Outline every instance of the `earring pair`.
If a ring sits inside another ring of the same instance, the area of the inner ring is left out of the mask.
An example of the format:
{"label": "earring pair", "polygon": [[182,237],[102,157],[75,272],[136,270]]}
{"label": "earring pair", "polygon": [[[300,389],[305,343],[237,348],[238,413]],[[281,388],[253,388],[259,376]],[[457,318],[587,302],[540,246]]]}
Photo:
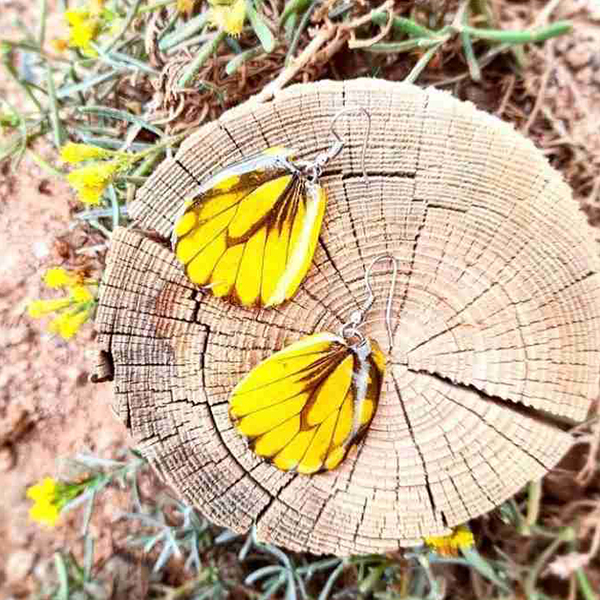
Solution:
{"label": "earring pair", "polygon": [[[326,193],[320,182],[323,168],[343,150],[345,144],[335,129],[336,120],[347,111],[360,111],[368,117],[368,128],[362,151],[363,178],[368,182],[365,166],[366,151],[372,119],[363,107],[349,107],[337,113],[331,124],[333,145],[310,161],[295,160],[293,150],[280,147],[269,148],[260,154],[219,171],[198,190],[196,196],[184,205],[177,216],[172,236],[172,247],[190,280],[215,295],[244,306],[270,307],[280,304],[294,295],[310,267],[320,232],[326,201]],[[373,265],[388,257],[394,263],[392,284],[386,311],[386,324],[392,348],[391,309],[398,268],[396,258],[381,254],[368,267],[365,273],[366,301],[361,309],[352,313],[337,335],[329,332],[309,335],[270,356],[250,371],[235,387],[230,397],[229,413],[236,430],[249,441],[250,450],[282,470],[308,474],[335,469],[368,430],[378,405],[386,361],[377,343],[361,334],[360,326],[375,299],[369,279]]]}

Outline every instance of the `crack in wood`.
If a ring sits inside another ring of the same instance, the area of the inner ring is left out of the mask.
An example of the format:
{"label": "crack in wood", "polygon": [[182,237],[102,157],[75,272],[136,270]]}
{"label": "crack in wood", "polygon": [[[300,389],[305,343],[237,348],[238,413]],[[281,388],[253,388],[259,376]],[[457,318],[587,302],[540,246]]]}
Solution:
{"label": "crack in wood", "polygon": [[[394,172],[380,171],[370,171],[366,171],[367,178],[373,178],[380,177],[389,178],[390,180],[397,179],[416,179],[416,172],[406,172],[398,171]],[[364,179],[364,175],[361,170],[359,173],[344,173],[341,178],[342,182],[358,180]],[[327,175],[334,174],[331,172],[326,172]],[[341,170],[336,173],[342,173]]]}
{"label": "crack in wood", "polygon": [[[458,402],[447,395],[443,394],[446,399],[471,413],[479,420],[492,429],[492,430],[535,461],[545,470],[549,467],[543,463],[525,448],[518,445],[509,437],[474,410]],[[449,383],[459,389],[465,389],[476,393],[480,399],[509,410],[518,413],[524,408],[517,405],[507,405],[486,395],[486,394],[473,386],[452,382],[444,377],[435,373],[426,373],[431,377]],[[536,420],[550,426],[557,426],[553,423],[545,423],[538,412],[533,415],[528,415],[532,420]],[[560,429],[560,427],[555,428]]]}
{"label": "crack in wood", "polygon": [[425,457],[419,445],[417,444],[416,439],[407,410],[402,400],[402,396],[398,382],[393,372],[392,371],[391,375],[398,398],[399,404],[401,408],[407,427],[410,436],[414,447],[421,461],[425,483],[425,489],[429,499],[431,511],[435,518],[439,514],[437,508],[430,484]]}

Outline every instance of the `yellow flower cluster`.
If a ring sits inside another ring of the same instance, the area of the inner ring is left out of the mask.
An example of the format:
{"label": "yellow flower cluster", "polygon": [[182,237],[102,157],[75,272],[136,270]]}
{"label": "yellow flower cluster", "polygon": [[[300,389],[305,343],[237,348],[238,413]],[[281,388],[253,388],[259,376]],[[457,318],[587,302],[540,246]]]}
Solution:
{"label": "yellow flower cluster", "polygon": [[93,162],[69,173],[67,180],[77,192],[80,200],[88,205],[98,205],[101,201],[102,195],[107,186],[111,183],[119,172],[128,168],[131,164],[139,159],[139,155],[113,151],[94,146],[69,142],[61,148],[61,159],[70,164],[76,164],[91,160],[112,159],[102,162]]}
{"label": "yellow flower cluster", "polygon": [[78,272],[69,272],[62,268],[50,268],[45,273],[43,279],[45,285],[51,289],[58,289],[74,287],[83,283],[83,275]]}
{"label": "yellow flower cluster", "polygon": [[451,535],[436,537],[426,537],[424,541],[427,546],[432,550],[443,556],[456,556],[459,550],[472,547],[474,544],[474,537],[468,526],[462,525],[454,529]]}
{"label": "yellow flower cluster", "polygon": [[78,48],[87,56],[96,56],[97,54],[91,45],[101,32],[103,25],[103,13],[105,0],[88,0],[86,4],[77,9],[72,9],[65,11],[64,15],[69,27],[69,39],[55,39],[50,42],[55,50],[60,52],[65,51],[67,47]]}
{"label": "yellow flower cluster", "polygon": [[52,478],[46,477],[40,482],[28,488],[26,495],[30,499],[34,501],[34,505],[30,509],[29,514],[31,519],[38,522],[52,527],[55,526],[61,511],[68,502],[79,496],[92,480],[87,480],[81,483],[65,483],[59,482]]}
{"label": "yellow flower cluster", "polygon": [[67,176],[67,180],[77,192],[81,201],[86,204],[93,205],[98,205],[101,201],[102,195],[107,186],[112,182],[120,167],[119,161],[109,161],[102,163],[93,163],[73,171]]}
{"label": "yellow flower cluster", "polygon": [[34,300],[28,304],[28,313],[33,318],[40,318],[55,312],[61,313],[49,323],[48,330],[59,335],[65,339],[72,338],[92,314],[96,301],[95,297],[86,286],[82,273],[69,272],[61,268],[52,268],[45,272],[43,279],[46,285],[52,289],[66,289],[69,294],[61,298],[46,300]]}
{"label": "yellow flower cluster", "polygon": [[209,22],[213,25],[233,36],[237,36],[241,34],[246,16],[246,0],[209,0],[211,7],[209,14]]}

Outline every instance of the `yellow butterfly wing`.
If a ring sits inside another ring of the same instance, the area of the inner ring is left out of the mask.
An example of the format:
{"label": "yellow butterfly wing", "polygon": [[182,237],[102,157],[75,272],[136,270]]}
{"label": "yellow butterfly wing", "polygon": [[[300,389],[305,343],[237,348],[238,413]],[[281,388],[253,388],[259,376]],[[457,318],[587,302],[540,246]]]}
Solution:
{"label": "yellow butterfly wing", "polygon": [[223,170],[201,187],[196,196],[184,206],[175,223],[172,242],[176,256],[184,266],[188,279],[200,286],[207,286],[215,296],[227,298],[233,302],[245,306],[273,306],[281,303],[294,295],[310,267],[321,228],[326,200],[323,188],[290,169],[286,160],[293,151],[282,148],[272,148],[259,155]]}
{"label": "yellow butterfly wing", "polygon": [[268,458],[278,469],[308,474],[336,468],[346,456],[349,449],[359,441],[366,432],[373,418],[380,395],[384,369],[383,355],[374,341],[355,348],[349,346],[337,336],[327,332],[308,336],[267,358],[248,373],[234,389],[231,395],[229,413],[237,431],[250,441],[250,447],[257,455]]}

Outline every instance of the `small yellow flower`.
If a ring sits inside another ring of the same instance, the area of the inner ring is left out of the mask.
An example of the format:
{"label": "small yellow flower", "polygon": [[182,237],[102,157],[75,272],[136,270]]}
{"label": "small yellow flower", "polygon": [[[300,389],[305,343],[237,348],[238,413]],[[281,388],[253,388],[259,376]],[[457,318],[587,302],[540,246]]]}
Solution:
{"label": "small yellow flower", "polygon": [[424,541],[427,546],[432,550],[443,556],[456,556],[459,550],[465,548],[471,548],[474,544],[474,536],[467,526],[461,525],[454,529],[451,535],[436,537],[426,537]]}
{"label": "small yellow flower", "polygon": [[45,285],[52,289],[58,289],[66,287],[69,287],[80,284],[82,280],[81,275],[70,273],[63,268],[58,267],[56,268],[51,268],[46,271],[43,278]]}
{"label": "small yellow flower", "polygon": [[92,56],[96,55],[95,50],[91,47],[91,43],[99,32],[100,21],[92,14],[87,10],[69,10],[65,12],[65,17],[70,27],[70,33],[69,46],[79,48],[86,54]]}
{"label": "small yellow flower", "polygon": [[45,477],[42,481],[35,485],[28,488],[26,494],[27,498],[38,501],[52,502],[55,496],[57,488],[57,482],[53,479],[49,477]]}
{"label": "small yellow flower", "polygon": [[223,30],[229,34],[235,36],[240,35],[242,31],[246,15],[246,0],[209,0],[211,7],[209,14],[209,20],[211,24]]}
{"label": "small yellow flower", "polygon": [[60,156],[63,161],[71,164],[75,164],[89,160],[106,158],[114,154],[112,152],[101,147],[85,144],[69,142],[61,148]]}
{"label": "small yellow flower", "polygon": [[29,513],[31,519],[43,524],[54,526],[59,516],[60,510],[58,503],[59,497],[59,488],[58,484],[54,479],[47,477],[37,484],[28,488],[26,495],[30,499],[34,500],[34,504],[31,508]]}
{"label": "small yellow flower", "polygon": [[177,9],[179,13],[186,14],[191,14],[194,8],[195,0],[177,0]]}
{"label": "small yellow flower", "polygon": [[99,204],[103,192],[122,166],[120,162],[116,161],[111,161],[102,163],[93,163],[73,171],[67,177],[68,182],[75,188],[79,195],[81,201],[87,204]]}
{"label": "small yellow flower", "polygon": [[37,300],[30,302],[27,308],[29,316],[33,318],[40,318],[53,312],[62,310],[72,305],[72,300],[69,298],[59,298],[61,299],[41,300]]}
{"label": "small yellow flower", "polygon": [[53,333],[60,335],[63,339],[67,340],[73,337],[78,332],[81,327],[88,319],[90,315],[90,310],[77,310],[61,314],[48,324],[48,330]]}
{"label": "small yellow flower", "polygon": [[28,488],[25,496],[34,501],[34,505],[30,509],[29,514],[31,519],[40,523],[51,526],[55,526],[61,511],[66,504],[81,494],[88,484],[94,481],[92,478],[81,483],[63,483],[47,477],[37,484]]}
{"label": "small yellow flower", "polygon": [[29,515],[31,519],[39,523],[53,527],[55,526],[60,514],[60,510],[56,505],[38,502],[29,509]]}
{"label": "small yellow flower", "polygon": [[71,291],[71,296],[74,302],[79,303],[85,303],[93,300],[95,298],[90,291],[86,287],[81,285],[76,285]]}

